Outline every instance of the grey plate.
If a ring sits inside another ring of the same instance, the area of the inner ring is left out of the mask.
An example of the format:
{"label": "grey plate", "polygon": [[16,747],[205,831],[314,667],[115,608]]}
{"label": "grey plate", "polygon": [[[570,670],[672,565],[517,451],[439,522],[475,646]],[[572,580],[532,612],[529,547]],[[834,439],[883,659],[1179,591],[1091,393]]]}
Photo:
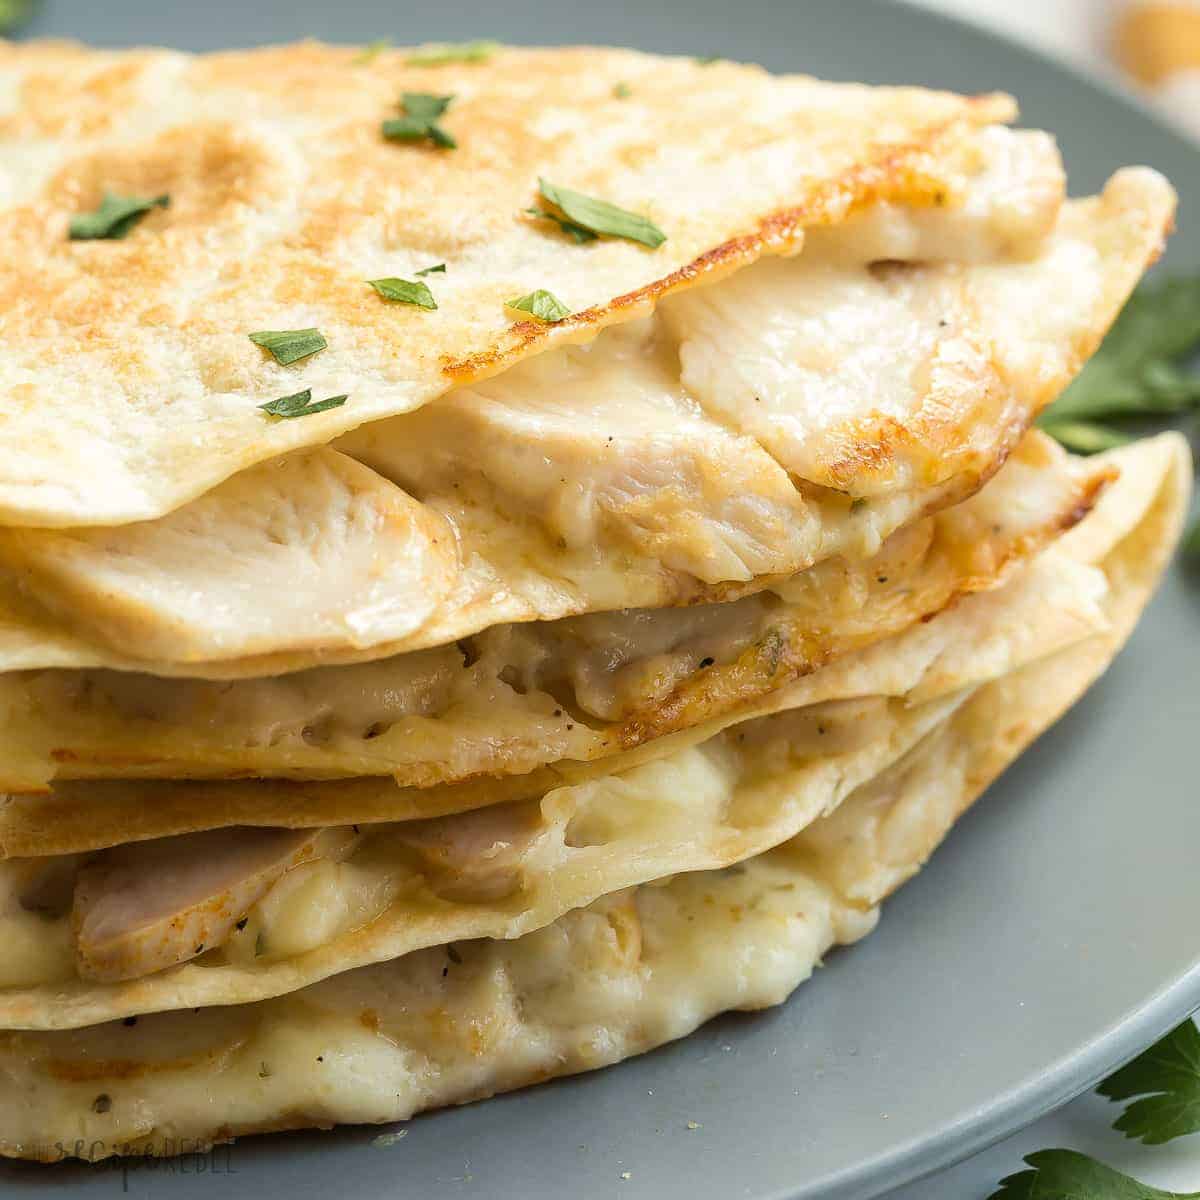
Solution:
{"label": "grey plate", "polygon": [[[128,1175],[129,1194],[183,1200],[224,1191],[274,1198],[512,1197],[871,1197],[985,1146],[1084,1089],[1199,1005],[1200,813],[1195,784],[1200,686],[1200,581],[1175,574],[1157,598],[1129,649],[1081,705],[1019,763],[958,828],[925,872],[888,905],[880,931],[852,950],[842,951],[780,1011],[714,1022],[684,1042],[616,1068],[416,1120],[390,1150],[372,1148],[376,1129],[249,1140],[212,1160]],[[1059,134],[1076,191],[1094,188],[1119,164],[1145,161],[1168,173],[1184,193],[1184,225],[1170,246],[1170,267],[1200,268],[1200,238],[1188,219],[1200,176],[1200,155],[1133,104],[1026,50],[949,20],[871,0],[665,0],[579,4],[458,0],[403,6],[379,0],[207,0],[204,4],[51,0],[33,32],[67,34],[102,43],[161,42],[197,49],[313,35],[349,42],[390,35],[398,42],[492,36],[515,42],[609,42],[667,51],[723,54],[833,78],[925,83],[972,91],[1003,87],[1022,98],[1025,120]],[[0,1172],[8,1200],[64,1191],[74,1197],[112,1194],[120,1181],[89,1168],[15,1167]]]}

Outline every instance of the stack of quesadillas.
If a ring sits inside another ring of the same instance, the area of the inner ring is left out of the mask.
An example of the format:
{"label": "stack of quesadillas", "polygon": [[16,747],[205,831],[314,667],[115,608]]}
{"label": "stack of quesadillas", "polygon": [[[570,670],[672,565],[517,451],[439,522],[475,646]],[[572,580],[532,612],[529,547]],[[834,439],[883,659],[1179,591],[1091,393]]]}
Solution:
{"label": "stack of quesadillas", "polygon": [[688,1032],[717,1012],[781,1003],[829,948],[867,933],[884,896],[918,869],[967,804],[1103,670],[1131,630],[1177,539],[1192,472],[1183,440],[1169,434],[1086,460],[1070,456],[1030,425],[1081,368],[1160,247],[1173,215],[1172,189],[1149,169],[1120,170],[1097,196],[1066,201],[1062,161],[1048,134],[1010,129],[1011,100],[770,76],[757,68],[605,50],[360,51],[312,44],[205,56],[0,45],[0,1153],[29,1158],[171,1152],[257,1131],[393,1119],[622,1059]]}

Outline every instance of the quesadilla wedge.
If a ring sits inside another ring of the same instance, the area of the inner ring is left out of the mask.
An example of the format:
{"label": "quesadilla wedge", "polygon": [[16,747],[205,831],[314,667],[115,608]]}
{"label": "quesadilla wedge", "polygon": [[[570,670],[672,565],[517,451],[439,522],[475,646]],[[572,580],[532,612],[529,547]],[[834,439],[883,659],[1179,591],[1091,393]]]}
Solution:
{"label": "quesadilla wedge", "polygon": [[[1178,492],[1187,487],[1189,452],[1178,437],[1167,434],[1089,460],[1100,473],[1121,472],[1092,515],[1058,540],[1054,555],[1042,555],[1010,580],[1000,593],[969,596],[931,620],[840,659],[810,675],[775,690],[757,702],[674,733],[664,732],[639,747],[589,761],[564,759],[518,776],[478,777],[437,787],[391,787],[372,777],[325,782],[260,779],[207,782],[139,780],[59,782],[47,793],[8,795],[0,805],[0,856],[24,857],[81,852],[136,841],[240,824],[300,828],[422,819],[540,795],[555,787],[619,771],[712,736],[737,720],[824,701],[876,695],[933,697],[951,690],[984,661],[996,675],[1087,634],[1103,616],[1098,606],[1105,589],[1093,573],[1065,572],[1061,556],[1116,572],[1122,545],[1136,546],[1140,528],[1162,529],[1158,510],[1173,511],[1183,503]],[[1149,557],[1145,580],[1152,579],[1156,556]],[[1022,614],[1015,622],[1004,619],[1008,611]],[[1000,631],[994,637],[981,634],[985,627]],[[1137,594],[1151,586],[1141,581]],[[1177,536],[1167,528],[1161,538]]]}
{"label": "quesadilla wedge", "polygon": [[[403,1120],[424,1109],[476,1100],[550,1078],[608,1065],[681,1037],[721,1011],[759,1009],[782,1003],[833,946],[853,942],[873,929],[881,900],[920,868],[957,818],[999,773],[1102,672],[1131,628],[1146,596],[1135,584],[1113,608],[1112,630],[985,686],[894,764],[789,843],[720,871],[694,872],[607,896],[515,940],[474,940],[442,946],[338,975],[285,997],[193,1013],[163,1013],[82,1029],[0,1033],[0,1155],[49,1161],[120,1154],[169,1155],[257,1132]],[[1165,523],[1143,526],[1141,548],[1161,567],[1172,543],[1170,503],[1155,510]],[[1125,582],[1145,574],[1131,555]],[[1186,480],[1177,482],[1175,500],[1186,493]]]}
{"label": "quesadilla wedge", "polygon": [[1119,169],[1095,196],[1068,200],[1062,159],[1049,133],[1010,129],[1011,99],[775,76],[753,67],[598,49],[357,50],[311,43],[207,55],[0,42],[0,959],[0,1156],[40,1160],[176,1154],[253,1132],[391,1120],[611,1062],[682,1036],[719,1011],[781,1003],[829,949],[869,933],[883,898],[918,869],[971,801],[1108,666],[1130,633],[1179,541],[1193,478],[1188,443],[1173,433],[1079,460],[1030,426],[1078,373],[1164,244],[1177,196],[1153,169]]}
{"label": "quesadilla wedge", "polygon": [[[447,644],[490,626],[595,611],[737,598],[832,555],[867,556],[895,529],[971,494],[997,470],[1037,412],[1071,379],[1159,248],[1175,202],[1167,183],[1147,170],[1116,174],[1100,198],[1068,204],[1037,254],[1028,260],[964,265],[851,264],[807,259],[761,264],[713,287],[667,301],[654,317],[601,335],[591,347],[562,349],[394,421],[373,423],[331,449],[257,466],[157,521],[104,529],[0,529],[0,667],[100,666],[222,678],[263,675]],[[281,598],[264,606],[261,582],[287,577]],[[346,452],[375,470],[340,460]]]}
{"label": "quesadilla wedge", "polygon": [[57,670],[0,674],[0,787],[12,792],[37,790],[53,779],[276,776],[309,779],[390,774],[402,786],[427,786],[485,774],[519,774],[562,759],[597,759],[734,710],[811,671],[932,617],[964,595],[995,586],[1085,513],[1115,469],[1069,457],[1044,435],[1031,434],[996,478],[973,498],[894,534],[866,561],[832,559],[753,595],[724,604],[603,614],[490,629],[467,642],[363,664],[318,669],[267,679],[204,681],[121,672]]}

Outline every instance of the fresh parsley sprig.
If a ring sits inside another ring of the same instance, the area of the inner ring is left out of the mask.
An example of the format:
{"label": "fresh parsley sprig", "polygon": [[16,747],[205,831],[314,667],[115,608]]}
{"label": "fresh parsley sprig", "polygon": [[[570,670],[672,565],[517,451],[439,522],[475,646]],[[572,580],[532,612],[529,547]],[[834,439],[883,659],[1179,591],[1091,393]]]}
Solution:
{"label": "fresh parsley sprig", "polygon": [[[1175,1138],[1200,1132],[1200,1030],[1190,1018],[1108,1078],[1097,1089],[1100,1094],[1113,1101],[1131,1100],[1115,1123],[1113,1128],[1148,1145],[1162,1144]],[[1173,1193],[1150,1187],[1084,1154],[1064,1149],[1045,1149],[1024,1158],[1029,1169],[1005,1178],[989,1200],[1198,1200],[1200,1193]]]}
{"label": "fresh parsley sprig", "polygon": [[0,0],[0,35],[5,35],[17,29],[28,21],[32,15],[36,6],[36,0]]}
{"label": "fresh parsley sprig", "polygon": [[1200,1131],[1200,1030],[1190,1018],[1103,1082],[1097,1089],[1100,1095],[1114,1101],[1133,1100],[1114,1124],[1115,1129],[1148,1145],[1162,1144],[1175,1138]]}
{"label": "fresh parsley sprig", "polygon": [[[1099,349],[1072,384],[1038,419],[1039,426],[1069,449],[1083,455],[1110,449],[1131,440],[1122,423],[1180,417],[1200,410],[1200,370],[1189,369],[1188,360],[1200,350],[1200,273],[1141,285],[1126,304]],[[1200,559],[1200,523],[1196,523],[1184,541],[1183,552],[1190,559]]]}
{"label": "fresh parsley sprig", "polygon": [[1170,1192],[1148,1186],[1086,1155],[1068,1149],[1049,1149],[1030,1154],[1023,1159],[1030,1169],[1006,1177],[988,1200],[1200,1200],[1200,1193],[1184,1193]]}
{"label": "fresh parsley sprig", "polygon": [[1200,372],[1187,371],[1183,361],[1200,347],[1200,274],[1141,285],[1131,297],[1099,349],[1077,379],[1051,408],[1048,420],[1099,420],[1150,416],[1177,415],[1200,405]]}
{"label": "fresh parsley sprig", "polygon": [[1110,330],[1101,347],[1066,391],[1039,419],[1039,424],[1054,436],[1081,423],[1098,427],[1132,418],[1174,417],[1200,407],[1200,372],[1188,370],[1185,362],[1200,346],[1200,274],[1143,285],[1132,296]]}
{"label": "fresh parsley sprig", "polygon": [[1197,520],[1183,540],[1183,554],[1191,563],[1200,563],[1200,520]]}
{"label": "fresh parsley sprig", "polygon": [[1067,448],[1076,454],[1092,454],[1110,450],[1129,443],[1132,439],[1131,435],[1111,427],[1093,422],[1078,420],[1055,421],[1044,424],[1043,429]]}

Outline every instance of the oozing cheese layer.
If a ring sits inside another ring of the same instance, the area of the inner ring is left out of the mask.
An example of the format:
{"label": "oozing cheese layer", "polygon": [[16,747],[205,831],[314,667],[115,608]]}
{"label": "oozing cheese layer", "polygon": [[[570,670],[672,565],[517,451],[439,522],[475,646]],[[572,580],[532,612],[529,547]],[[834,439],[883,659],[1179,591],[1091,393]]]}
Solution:
{"label": "oozing cheese layer", "polygon": [[213,682],[104,671],[56,671],[0,676],[0,784],[15,792],[43,786],[48,779],[218,776],[246,773],[307,779],[390,774],[402,785],[427,786],[486,773],[518,774],[557,761],[599,759],[754,701],[772,689],[934,615],[963,595],[995,585],[1088,508],[1106,472],[1069,458],[1042,436],[1030,436],[993,481],[969,501],[897,532],[867,561],[832,559],[742,600],[677,609],[637,610],[494,628],[455,646],[265,679]]}

